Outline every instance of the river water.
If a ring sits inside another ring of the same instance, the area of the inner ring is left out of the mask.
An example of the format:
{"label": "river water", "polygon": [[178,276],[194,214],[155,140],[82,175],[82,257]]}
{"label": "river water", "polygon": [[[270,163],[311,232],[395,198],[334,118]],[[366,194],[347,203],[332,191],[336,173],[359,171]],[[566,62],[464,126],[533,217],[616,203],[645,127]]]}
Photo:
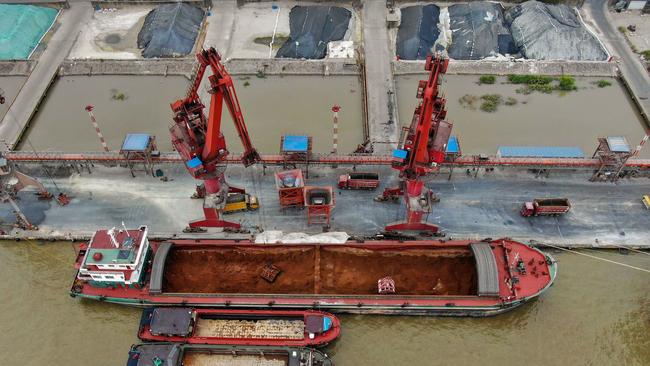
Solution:
{"label": "river water", "polygon": [[[559,276],[556,283],[540,300],[501,316],[481,319],[420,317],[342,316],[342,337],[326,349],[338,366],[357,365],[525,365],[529,366],[568,365],[650,365],[650,274],[568,253],[553,253],[559,264]],[[140,310],[121,306],[70,298],[67,293],[75,272],[72,266],[75,254],[72,242],[38,244],[38,242],[0,242],[0,325],[0,352],[3,365],[39,366],[48,365],[83,366],[87,365],[104,366],[124,365],[129,347],[136,339]],[[650,256],[639,254],[622,255],[616,252],[587,251],[583,253],[650,269]]]}
{"label": "river water", "polygon": [[[157,137],[158,147],[161,151],[172,151],[168,130],[172,115],[169,104],[185,94],[188,82],[183,76],[65,76],[56,82],[42,106],[32,121],[27,137],[37,151],[62,151],[66,152],[101,151],[101,145],[84,107],[88,104],[94,105],[96,119],[109,147],[114,150],[119,150],[126,133],[151,133]],[[304,134],[313,136],[313,152],[328,153],[332,148],[332,137],[333,131],[331,107],[336,104],[342,107],[339,116],[339,153],[351,153],[363,139],[362,98],[358,78],[353,76],[330,76],[325,78],[318,76],[268,76],[264,78],[253,76],[234,76],[235,85],[240,103],[253,144],[261,153],[278,154],[280,147],[280,137],[284,134]],[[241,151],[241,145],[225,106],[222,127],[231,152]],[[209,104],[205,87],[200,87],[204,104]],[[25,142],[21,149],[32,149]]]}
{"label": "river water", "polygon": [[[499,146],[579,146],[587,156],[591,156],[596,148],[598,137],[615,136],[626,136],[632,148],[638,144],[644,135],[642,122],[618,82],[613,78],[575,78],[578,90],[562,94],[556,92],[552,94],[535,93],[524,95],[515,92],[520,86],[506,83],[505,77],[498,78],[496,83],[491,85],[478,85],[479,75],[446,75],[441,91],[447,96],[448,118],[454,124],[452,134],[459,135],[463,154],[495,154]],[[418,82],[424,75],[398,76],[396,81],[399,115],[401,124],[410,123],[415,106],[419,101],[415,96]],[[474,109],[462,106],[458,99],[465,95],[480,96],[485,94],[500,94],[505,100],[508,96],[517,99],[517,104],[513,106],[501,105],[492,113],[484,112],[479,109],[480,102],[475,104]],[[602,79],[610,81],[612,85],[604,88],[599,88],[593,84]],[[646,158],[650,157],[650,149],[645,148],[640,155]]]}

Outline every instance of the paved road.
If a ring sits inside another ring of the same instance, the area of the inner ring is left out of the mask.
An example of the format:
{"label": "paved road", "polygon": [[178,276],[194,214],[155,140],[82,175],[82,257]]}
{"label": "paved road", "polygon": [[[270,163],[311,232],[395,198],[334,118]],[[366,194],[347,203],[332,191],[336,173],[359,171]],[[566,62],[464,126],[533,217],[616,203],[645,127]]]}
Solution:
{"label": "paved road", "polygon": [[607,0],[588,0],[585,4],[594,21],[601,32],[600,38],[609,46],[611,52],[616,56],[620,57],[619,68],[629,83],[635,94],[639,99],[647,114],[650,110],[650,77],[642,65],[638,56],[630,48],[627,44],[624,38],[609,19],[607,4]]}
{"label": "paved road", "polygon": [[60,64],[68,54],[78,34],[80,28],[89,20],[92,13],[92,5],[88,2],[76,2],[71,4],[70,8],[63,11],[57,21],[60,25],[46,46],[45,51],[39,56],[37,64],[6,114],[0,125],[0,139],[6,141],[10,146],[15,147],[19,137],[28,124],[31,117],[57,71]]}
{"label": "paved road", "polygon": [[399,132],[397,115],[394,108],[389,107],[389,103],[397,98],[387,93],[395,90],[391,62],[393,58],[390,51],[390,44],[386,20],[386,14],[387,10],[384,1],[374,0],[366,0],[363,4],[363,32],[365,61],[369,128],[370,139],[373,143],[375,153],[380,154],[390,153],[397,141]]}
{"label": "paved road", "polygon": [[[641,202],[641,194],[648,194],[645,180],[621,181],[618,185],[588,182],[588,174],[555,173],[549,178],[536,178],[525,171],[496,171],[478,179],[468,178],[462,170],[458,170],[453,179],[448,181],[445,174],[427,183],[441,198],[428,220],[437,224],[449,235],[458,238],[512,237],[524,241],[533,240],[561,245],[601,245],[605,244],[650,246],[650,211],[645,210]],[[119,225],[123,220],[128,226],[149,225],[153,233],[179,233],[189,220],[201,217],[201,201],[188,199],[196,183],[186,172],[182,165],[160,166],[170,179],[166,182],[141,175],[133,179],[127,169],[97,167],[89,174],[55,177],[57,185],[74,198],[70,205],[62,207],[52,202],[38,201],[32,193],[22,192],[19,204],[27,216],[45,232],[91,232],[100,227]],[[260,198],[261,207],[257,212],[228,215],[229,220],[240,222],[247,228],[262,227],[266,230],[281,230],[285,232],[321,232],[320,226],[306,226],[306,210],[280,210],[273,172],[276,168],[267,168],[265,175],[260,167],[228,167],[228,180]],[[404,219],[404,204],[378,203],[372,200],[384,187],[396,184],[396,174],[388,167],[381,167],[382,186],[377,191],[342,191],[336,193],[336,206],[333,213],[332,230],[356,234],[371,234],[381,231],[386,223]],[[573,206],[571,212],[561,217],[522,218],[519,213],[522,203],[534,197],[569,197]],[[309,185],[333,185],[345,169],[311,168]],[[23,165],[24,172],[35,175],[51,190],[52,184],[40,168]],[[13,222],[10,205],[0,205],[0,221]]]}
{"label": "paved road", "polygon": [[232,37],[232,33],[235,29],[234,24],[237,7],[236,0],[212,0],[211,16],[207,18],[207,24],[206,37],[204,43],[204,47],[215,47],[224,58],[228,58],[230,54],[231,43]]}

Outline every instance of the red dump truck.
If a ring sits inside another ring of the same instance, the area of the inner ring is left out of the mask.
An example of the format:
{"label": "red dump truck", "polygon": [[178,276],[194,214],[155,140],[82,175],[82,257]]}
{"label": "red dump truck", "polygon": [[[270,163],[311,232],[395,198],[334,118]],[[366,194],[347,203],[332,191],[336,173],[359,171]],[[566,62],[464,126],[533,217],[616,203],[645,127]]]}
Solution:
{"label": "red dump truck", "polygon": [[571,206],[569,200],[566,198],[546,198],[542,199],[535,199],[531,202],[525,202],[521,210],[521,215],[525,217],[536,216],[548,216],[552,215],[554,216],[564,214],[569,211]]}
{"label": "red dump truck", "polygon": [[378,173],[361,172],[361,173],[356,172],[352,172],[340,176],[338,184],[339,189],[364,189],[373,190],[378,187],[380,182]]}

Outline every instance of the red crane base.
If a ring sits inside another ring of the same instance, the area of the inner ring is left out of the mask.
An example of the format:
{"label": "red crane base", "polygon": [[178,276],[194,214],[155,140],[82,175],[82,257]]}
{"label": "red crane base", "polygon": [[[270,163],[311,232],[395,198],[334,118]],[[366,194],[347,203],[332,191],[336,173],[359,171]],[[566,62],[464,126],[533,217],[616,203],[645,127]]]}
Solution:
{"label": "red crane base", "polygon": [[416,231],[436,233],[439,231],[439,227],[433,224],[425,222],[412,222],[402,221],[400,222],[391,223],[385,226],[385,231]]}
{"label": "red crane base", "polygon": [[215,228],[213,227],[222,228],[239,228],[242,226],[238,223],[232,222],[220,219],[217,210],[213,208],[203,208],[204,213],[205,217],[204,219],[195,220],[190,222],[189,225],[190,228]]}

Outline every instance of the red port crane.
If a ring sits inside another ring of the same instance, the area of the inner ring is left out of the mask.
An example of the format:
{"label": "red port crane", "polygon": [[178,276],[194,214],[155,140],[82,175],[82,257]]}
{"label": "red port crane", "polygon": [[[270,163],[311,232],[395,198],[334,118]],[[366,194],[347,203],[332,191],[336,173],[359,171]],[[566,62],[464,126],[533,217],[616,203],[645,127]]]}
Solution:
{"label": "red port crane", "polygon": [[441,74],[446,73],[449,60],[438,55],[434,56],[429,55],[426,60],[425,70],[429,71],[428,80],[420,80],[416,97],[422,100],[415,110],[410,127],[404,127],[398,148],[393,153],[392,167],[400,172],[400,186],[393,188],[387,188],[383,193],[380,200],[403,195],[405,199],[407,213],[404,221],[389,224],[385,227],[385,231],[417,231],[434,233],[438,232],[438,227],[426,221],[426,215],[431,212],[431,208],[436,199],[434,194],[424,184],[422,177],[438,168],[438,164],[444,161],[447,144],[451,133],[452,123],[446,121],[446,99],[439,94],[439,87],[442,81]]}
{"label": "red port crane", "polygon": [[[194,178],[203,180],[203,186],[196,189],[204,197],[203,209],[205,218],[190,222],[190,228],[224,227],[239,228],[240,224],[220,219],[220,214],[225,206],[228,193],[244,193],[243,189],[230,186],[225,182],[225,160],[229,153],[226,147],[226,141],[221,129],[222,109],[225,101],[244,149],[241,160],[246,167],[260,161],[260,156],[252,145],[236,94],[232,79],[221,62],[221,55],[213,48],[197,52],[198,65],[186,97],[171,104],[174,115],[174,124],[169,128],[173,145],[182,158],[187,169]],[[204,113],[205,105],[201,102],[198,92],[201,82],[208,67],[211,67],[212,74],[208,78],[210,86],[208,91],[211,97],[207,119]]]}

